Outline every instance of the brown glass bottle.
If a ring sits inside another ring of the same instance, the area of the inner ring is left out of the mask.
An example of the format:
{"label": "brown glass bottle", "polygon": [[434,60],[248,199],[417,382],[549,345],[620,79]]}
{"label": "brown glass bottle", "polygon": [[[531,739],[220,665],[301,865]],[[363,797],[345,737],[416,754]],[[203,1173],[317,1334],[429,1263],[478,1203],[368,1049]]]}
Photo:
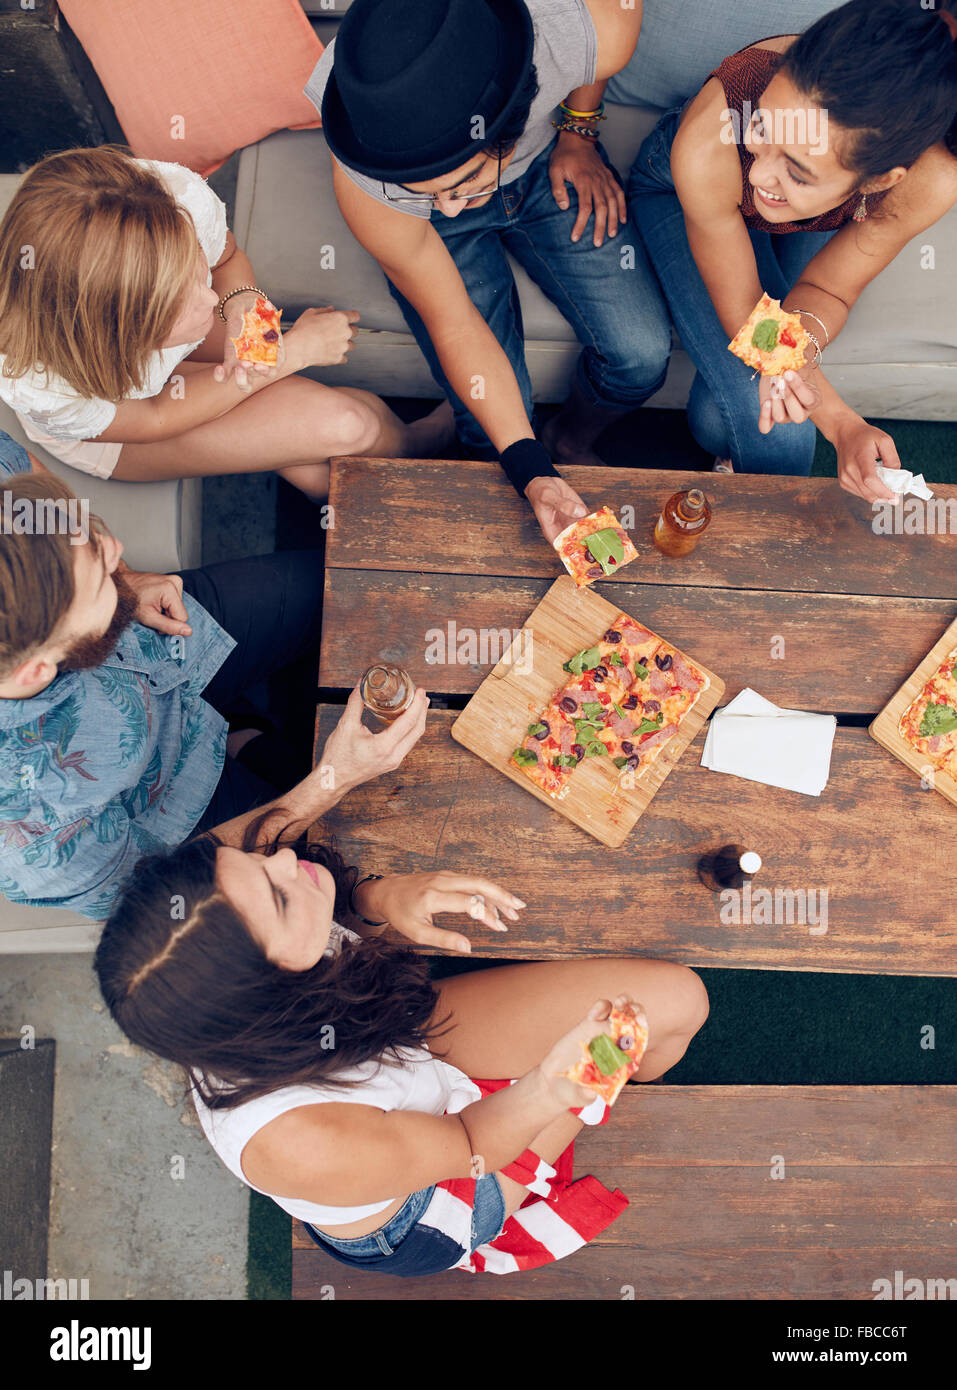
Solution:
{"label": "brown glass bottle", "polygon": [[360,679],[359,688],[361,697],[366,708],[384,723],[391,723],[409,707],[415,692],[415,687],[407,671],[394,665],[380,664],[368,668]]}
{"label": "brown glass bottle", "polygon": [[658,549],[670,556],[682,556],[692,551],[711,520],[711,509],[705,494],[699,489],[691,489],[672,495],[665,504],[654,531],[654,542]]}
{"label": "brown glass bottle", "polygon": [[719,892],[723,889],[743,887],[761,867],[761,859],[756,853],[739,844],[730,844],[713,853],[703,855],[698,864],[698,877],[711,891]]}

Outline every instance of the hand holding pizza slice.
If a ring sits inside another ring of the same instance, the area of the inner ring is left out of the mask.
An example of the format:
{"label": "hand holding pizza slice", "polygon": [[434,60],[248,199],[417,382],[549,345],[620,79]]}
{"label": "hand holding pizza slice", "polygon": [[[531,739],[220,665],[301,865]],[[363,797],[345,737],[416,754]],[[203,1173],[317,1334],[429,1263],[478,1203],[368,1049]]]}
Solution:
{"label": "hand holding pizza slice", "polygon": [[[606,999],[597,1001],[588,1012],[587,1016],[554,1045],[541,1064],[541,1070],[551,1090],[562,1103],[571,1109],[586,1107],[599,1095],[609,1104],[613,1103],[627,1079],[637,1071],[647,1043],[648,1023],[641,1006],[622,994],[611,1003]],[[599,1072],[589,1047],[596,1046],[603,1065],[610,1067],[616,1062],[614,1073]],[[614,1052],[607,1052],[606,1045],[616,1047],[627,1060],[619,1062]]]}
{"label": "hand holding pizza slice", "polygon": [[[607,1000],[595,1006],[584,1021],[555,1047],[543,1063],[543,1071],[557,1080],[565,1080],[612,1105],[628,1080],[639,1069],[648,1041],[648,1021],[640,1005],[620,995],[609,1008]],[[579,1088],[578,1099],[569,1099],[569,1106],[583,1105]],[[575,1050],[582,1054],[577,1061],[570,1060]]]}

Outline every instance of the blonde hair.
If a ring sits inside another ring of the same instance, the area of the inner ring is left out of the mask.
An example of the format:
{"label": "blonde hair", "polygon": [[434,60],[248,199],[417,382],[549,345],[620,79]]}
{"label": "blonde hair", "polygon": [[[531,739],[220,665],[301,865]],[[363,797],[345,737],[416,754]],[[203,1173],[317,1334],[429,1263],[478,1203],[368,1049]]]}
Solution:
{"label": "blonde hair", "polygon": [[60,377],[82,397],[117,402],[144,385],[147,360],[164,342],[176,321],[195,272],[198,239],[190,216],[180,207],[162,182],[121,147],[107,146],[49,155],[26,174],[0,226],[0,350],[5,356],[3,375],[16,378],[36,369]]}

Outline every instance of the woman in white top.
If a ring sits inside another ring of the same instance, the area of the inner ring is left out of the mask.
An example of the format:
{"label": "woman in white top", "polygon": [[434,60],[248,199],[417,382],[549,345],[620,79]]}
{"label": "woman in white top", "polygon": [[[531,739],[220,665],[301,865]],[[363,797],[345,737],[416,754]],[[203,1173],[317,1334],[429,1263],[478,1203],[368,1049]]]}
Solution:
{"label": "woman in white top", "polygon": [[426,456],[438,452],[452,437],[451,410],[446,406],[406,426],[372,393],[344,387],[334,389],[297,374],[305,368],[344,363],[353,342],[358,312],[311,307],[279,339],[279,361],[272,367],[240,364],[231,343],[260,293],[251,264],[226,226],[225,206],[202,178],[183,166],[134,158],[119,147],[105,147],[52,154],[27,173],[0,226],[0,397],[15,410],[28,437],[65,462],[97,476],[136,481],[273,469],[315,500],[326,495],[330,455]]}
{"label": "woman in white top", "polygon": [[[582,1122],[568,1110],[594,1101],[594,1094],[557,1074],[575,1063],[614,998],[639,1000],[649,1020],[649,1045],[637,1077],[649,1082],[675,1064],[707,1016],[707,995],[697,974],[667,961],[608,958],[512,965],[466,973],[433,984],[424,957],[376,939],[385,921],[418,944],[468,951],[468,938],[433,925],[434,913],[468,913],[476,924],[497,931],[518,920],[522,899],[486,879],[445,871],[360,880],[333,851],[318,846],[250,852],[201,836],[170,854],[139,861],[104,930],[94,964],[112,1017],[132,1041],[187,1068],[206,1134],[233,1173],[335,1242],[336,1257],[359,1264],[368,1244],[385,1269],[401,1249],[434,1184],[478,1176],[472,1247],[493,1237],[529,1191],[500,1172],[529,1148],[550,1164],[577,1135]],[[484,1099],[469,1077],[519,1079]],[[339,927],[333,916],[356,923],[361,937]]]}

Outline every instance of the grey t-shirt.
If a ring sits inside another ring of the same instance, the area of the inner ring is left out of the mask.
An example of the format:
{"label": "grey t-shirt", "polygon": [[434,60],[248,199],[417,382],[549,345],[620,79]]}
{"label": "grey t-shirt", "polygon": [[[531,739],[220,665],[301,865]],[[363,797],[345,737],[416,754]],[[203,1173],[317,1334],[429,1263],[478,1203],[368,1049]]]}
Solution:
{"label": "grey t-shirt", "polygon": [[[514,155],[502,175],[501,184],[506,185],[522,176],[537,156],[550,144],[556,133],[552,121],[555,108],[571,91],[594,82],[597,62],[597,38],[593,22],[584,0],[525,0],[534,28],[533,60],[536,67],[539,91],[532,104],[527,125],[517,143]],[[423,200],[403,199],[403,189],[398,185],[371,178],[350,168],[337,159],[337,164],[365,193],[382,203],[414,216],[430,218],[431,206]],[[335,39],[325,49],[303,92],[320,112],[324,92],[334,61]]]}

